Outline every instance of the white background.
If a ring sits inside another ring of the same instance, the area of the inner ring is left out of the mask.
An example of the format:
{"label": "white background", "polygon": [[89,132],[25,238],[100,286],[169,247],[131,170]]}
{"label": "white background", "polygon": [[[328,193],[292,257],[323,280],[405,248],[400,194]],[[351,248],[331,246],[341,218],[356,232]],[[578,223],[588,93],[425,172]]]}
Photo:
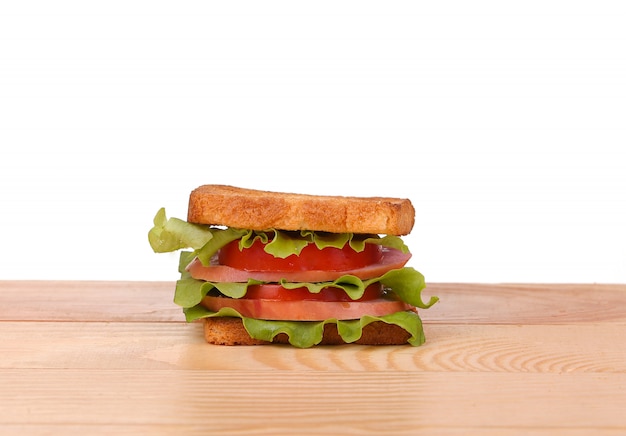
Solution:
{"label": "white background", "polygon": [[314,194],[379,195],[411,198],[417,210],[416,226],[406,240],[414,255],[411,263],[432,282],[626,282],[626,5],[620,1],[463,1],[455,2],[329,1],[177,2],[143,1],[0,2],[0,279],[176,280],[176,255],[151,253],[146,236],[156,211],[164,205],[169,215],[185,218],[189,191],[201,184],[217,183]]}

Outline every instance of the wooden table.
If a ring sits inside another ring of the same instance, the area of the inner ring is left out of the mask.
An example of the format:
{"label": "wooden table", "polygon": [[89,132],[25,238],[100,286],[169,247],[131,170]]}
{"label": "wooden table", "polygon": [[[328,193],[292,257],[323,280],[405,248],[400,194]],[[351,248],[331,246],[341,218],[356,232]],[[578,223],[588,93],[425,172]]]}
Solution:
{"label": "wooden table", "polygon": [[0,434],[242,434],[301,435],[305,434],[484,435],[514,434],[535,435],[626,435],[626,285],[551,285],[429,284],[426,295],[437,294],[442,300],[430,310],[422,311],[427,341],[423,347],[397,346],[388,347],[350,346],[298,349],[287,346],[224,347],[205,344],[199,323],[186,324],[172,300],[173,282],[32,282],[0,281]]}

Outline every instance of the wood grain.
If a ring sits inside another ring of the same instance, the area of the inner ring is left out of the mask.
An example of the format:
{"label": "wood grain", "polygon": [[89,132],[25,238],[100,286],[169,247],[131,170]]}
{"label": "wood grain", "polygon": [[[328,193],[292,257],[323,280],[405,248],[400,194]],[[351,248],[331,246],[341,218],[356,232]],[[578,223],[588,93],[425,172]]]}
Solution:
{"label": "wood grain", "polygon": [[430,309],[421,313],[422,318],[428,322],[486,324],[560,324],[606,322],[626,322],[626,309],[624,303],[626,292],[626,285],[619,284],[449,284],[436,283],[427,286],[428,292],[440,297],[441,301]]}
{"label": "wood grain", "polygon": [[322,377],[310,377],[308,372],[292,371],[249,371],[159,370],[145,371],[123,370],[5,370],[0,375],[5,402],[3,421],[13,426],[19,423],[61,425],[165,426],[169,429],[178,424],[209,428],[212,434],[390,434],[410,435],[422,428],[491,429],[513,428],[520,432],[535,429],[585,429],[592,433],[596,428],[626,429],[626,418],[623,413],[626,402],[626,374],[614,374],[611,378],[598,374],[569,374],[556,377],[551,374],[527,374],[523,377],[513,373],[377,372],[328,372]]}
{"label": "wood grain", "polygon": [[418,348],[402,346],[363,346],[319,347],[311,349],[299,349],[288,346],[225,347],[205,344],[200,324],[170,323],[62,323],[44,322],[35,324],[5,322],[0,324],[0,335],[3,339],[3,353],[0,368],[181,369],[229,370],[370,371],[490,372],[552,373],[559,374],[576,372],[626,373],[626,346],[614,347],[623,341],[624,329],[609,325],[557,325],[547,329],[543,326],[479,325],[427,325],[428,340],[426,344]]}
{"label": "wood grain", "polygon": [[138,321],[183,321],[184,317],[180,309],[173,304],[174,282],[117,282],[95,281],[0,281],[0,320],[37,321]]}
{"label": "wood grain", "polygon": [[173,282],[0,282],[0,434],[215,434],[234,435],[255,434],[538,435],[626,435],[626,285],[565,284],[429,284],[428,293],[440,296],[441,302],[429,310],[421,312],[428,341],[422,346],[330,346],[302,350],[286,346],[223,347],[205,344],[200,323],[186,324],[179,309],[172,302]]}
{"label": "wood grain", "polygon": [[[624,306],[625,285],[595,284],[456,284],[432,283],[424,292],[424,300],[433,295],[440,297],[440,302],[431,308],[420,312],[422,319],[430,323],[513,324],[549,324],[609,321],[614,322],[626,322],[626,310]],[[151,282],[25,281],[0,281],[0,320],[79,321],[184,321],[183,313],[172,303],[175,282]]]}

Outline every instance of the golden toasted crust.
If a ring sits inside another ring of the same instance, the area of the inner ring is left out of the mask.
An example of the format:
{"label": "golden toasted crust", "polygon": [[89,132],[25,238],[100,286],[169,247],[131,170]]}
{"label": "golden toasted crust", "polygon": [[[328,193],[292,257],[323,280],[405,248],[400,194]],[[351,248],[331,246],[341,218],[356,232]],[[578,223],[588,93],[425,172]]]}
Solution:
{"label": "golden toasted crust", "polygon": [[255,230],[266,230],[272,228],[284,230],[309,230],[339,233],[366,233],[396,235],[406,235],[411,231],[414,224],[415,212],[410,200],[385,197],[359,197],[327,196],[273,192],[240,188],[222,185],[203,185],[192,191],[189,201],[188,221],[193,223],[225,226]]}
{"label": "golden toasted crust", "polygon": [[[274,343],[288,344],[288,338],[284,333],[276,336],[273,342],[264,341],[251,338],[246,331],[240,318],[230,317],[204,318],[204,333],[206,341],[211,344],[222,345],[262,345]],[[411,335],[399,326],[380,321],[376,321],[364,326],[361,338],[353,343],[364,345],[399,345],[406,344]],[[340,345],[345,343],[338,334],[336,324],[326,324],[324,330],[324,335],[322,341],[319,345]]]}

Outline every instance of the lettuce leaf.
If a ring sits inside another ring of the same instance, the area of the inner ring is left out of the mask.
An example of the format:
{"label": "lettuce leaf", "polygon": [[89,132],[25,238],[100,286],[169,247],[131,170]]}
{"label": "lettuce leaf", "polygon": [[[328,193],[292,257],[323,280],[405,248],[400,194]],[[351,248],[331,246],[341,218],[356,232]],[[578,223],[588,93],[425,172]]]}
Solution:
{"label": "lettuce leaf", "polygon": [[204,266],[208,266],[212,256],[218,252],[218,250],[227,244],[240,238],[248,233],[250,231],[231,228],[225,229],[212,229],[213,236],[206,244],[196,251],[197,257]]}
{"label": "lettuce leaf", "polygon": [[209,226],[194,224],[175,218],[166,219],[165,209],[161,208],[157,213],[153,221],[154,225],[148,234],[149,242],[154,252],[159,253],[170,252],[188,248],[199,249],[209,242],[213,237],[213,233]]}
{"label": "lettuce leaf", "polygon": [[289,232],[280,231],[273,229],[273,238],[266,237],[269,242],[265,245],[264,250],[267,253],[279,258],[285,258],[293,254],[299,255],[303,248],[309,244],[310,240],[291,236]]}
{"label": "lettuce leaf", "polygon": [[248,248],[258,239],[265,245],[264,251],[278,258],[285,258],[293,254],[298,255],[305,246],[311,243],[316,245],[319,250],[329,247],[341,249],[348,243],[355,252],[363,251],[366,243],[376,244],[400,250],[406,254],[409,250],[400,237],[389,235],[382,237],[375,235],[366,238],[358,237],[352,233],[336,233],[318,232],[307,230],[303,230],[299,232],[280,231],[275,229],[270,229],[265,231],[253,231],[243,236],[239,245],[240,250]]}
{"label": "lettuce leaf", "polygon": [[329,319],[322,321],[273,321],[256,319],[244,317],[232,308],[224,308],[217,312],[210,311],[200,305],[185,309],[186,320],[191,321],[203,318],[223,316],[241,318],[245,329],[251,337],[260,340],[271,341],[277,335],[281,333],[287,334],[290,344],[299,348],[308,348],[320,343],[323,337],[324,325],[329,324],[336,324],[340,336],[348,344],[361,338],[363,327],[373,322],[379,321],[400,326],[411,335],[407,342],[415,347],[425,343],[425,337],[421,320],[417,313],[408,311],[398,312],[380,317],[367,315],[355,320],[345,320]]}
{"label": "lettuce leaf", "polygon": [[[405,267],[400,269],[392,270],[380,277],[367,280],[362,280],[356,276],[345,275],[331,282],[319,282],[315,283],[301,282],[288,282],[284,280],[279,283],[284,287],[290,289],[305,287],[312,293],[319,293],[324,287],[334,287],[343,289],[350,298],[354,300],[361,298],[366,288],[373,283],[380,282],[398,296],[400,300],[419,308],[426,309],[438,302],[438,297],[432,296],[426,304],[422,299],[421,292],[426,287],[423,275],[411,267]],[[174,302],[184,308],[188,308],[197,305],[214,288],[224,295],[233,298],[242,298],[246,293],[249,285],[266,283],[258,280],[252,280],[242,283],[210,282],[194,279],[186,272],[183,272],[181,279],[177,281],[175,291]]]}
{"label": "lettuce leaf", "polygon": [[190,248],[196,251],[197,256],[203,265],[207,266],[212,256],[222,247],[232,241],[240,239],[239,246],[240,250],[248,248],[258,239],[265,244],[265,251],[279,258],[285,258],[291,255],[298,255],[306,245],[313,243],[320,249],[328,247],[342,248],[348,243],[355,251],[360,252],[364,250],[365,242],[398,249],[407,254],[409,250],[400,237],[389,235],[382,237],[372,235],[365,238],[351,233],[344,233],[338,234],[305,230],[299,232],[283,231],[272,229],[258,231],[230,228],[222,229],[206,225],[194,224],[175,218],[167,218],[163,207],[157,213],[154,219],[154,225],[148,234],[149,243],[154,251],[158,253],[170,252]]}
{"label": "lettuce leaf", "polygon": [[426,286],[424,276],[418,271],[411,267],[404,267],[404,268],[392,270],[379,277],[366,280],[362,280],[355,276],[349,275],[345,275],[332,282],[307,283],[303,282],[298,283],[281,280],[279,284],[288,289],[295,289],[299,287],[305,287],[312,293],[319,293],[324,287],[337,287],[342,289],[354,300],[361,298],[369,285],[379,282],[383,284],[385,288],[390,288],[400,299],[416,307],[425,309],[430,307],[438,301],[438,297],[431,297],[428,303],[423,302],[421,296],[421,292]]}

